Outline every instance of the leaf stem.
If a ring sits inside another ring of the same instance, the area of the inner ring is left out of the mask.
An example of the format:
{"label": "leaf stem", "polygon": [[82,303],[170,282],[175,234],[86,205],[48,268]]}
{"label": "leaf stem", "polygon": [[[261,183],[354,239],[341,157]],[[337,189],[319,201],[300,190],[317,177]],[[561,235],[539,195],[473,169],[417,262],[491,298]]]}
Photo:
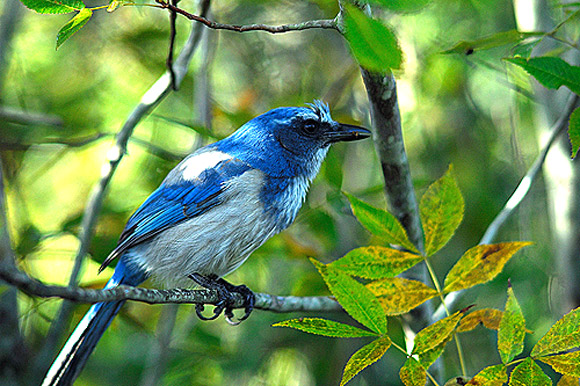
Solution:
{"label": "leaf stem", "polygon": [[[444,308],[448,317],[451,314],[445,303],[445,299],[443,295],[439,281],[432,266],[431,265],[427,257],[425,257],[424,261],[427,268],[432,281],[435,287],[438,292],[441,303]],[[467,373],[466,370],[465,362],[461,343],[457,334],[454,334],[454,339],[456,346],[458,357],[460,364],[462,375],[465,377]]]}
{"label": "leaf stem", "polygon": [[435,386],[440,386],[439,384],[433,376],[434,375],[432,375],[427,371],[426,370],[426,374],[431,381]]}

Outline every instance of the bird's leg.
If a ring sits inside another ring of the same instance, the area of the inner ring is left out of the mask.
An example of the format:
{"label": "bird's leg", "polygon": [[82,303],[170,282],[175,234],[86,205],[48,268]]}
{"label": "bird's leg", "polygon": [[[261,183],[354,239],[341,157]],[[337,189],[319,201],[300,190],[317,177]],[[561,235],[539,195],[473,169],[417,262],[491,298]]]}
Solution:
{"label": "bird's leg", "polygon": [[[201,320],[214,320],[223,312],[226,320],[229,324],[236,325],[249,317],[254,307],[255,297],[252,291],[246,285],[240,285],[236,286],[213,274],[205,276],[198,273],[193,273],[188,276],[199,285],[210,290],[214,290],[218,292],[219,300],[215,305],[214,314],[209,318],[202,315],[204,308],[204,304],[196,304],[196,313]],[[245,309],[245,314],[235,322],[233,319],[233,305],[235,301],[234,293],[240,293],[244,299],[243,305]]]}

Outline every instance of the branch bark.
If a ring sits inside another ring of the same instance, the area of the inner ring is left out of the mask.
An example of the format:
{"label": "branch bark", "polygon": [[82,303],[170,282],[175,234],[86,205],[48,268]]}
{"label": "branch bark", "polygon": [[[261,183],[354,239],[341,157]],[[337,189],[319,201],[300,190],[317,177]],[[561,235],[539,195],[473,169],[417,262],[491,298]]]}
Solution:
{"label": "branch bark", "polygon": [[[167,290],[151,289],[127,286],[122,285],[112,289],[100,290],[48,285],[30,277],[23,272],[13,267],[0,266],[0,279],[31,296],[46,298],[60,298],[76,302],[91,303],[104,302],[118,300],[130,300],[153,304],[215,304],[221,300],[217,291],[207,290],[171,289]],[[333,312],[343,310],[333,298],[324,296],[313,297],[278,296],[260,293],[255,293],[256,298],[255,309],[280,313],[304,311],[313,312]],[[239,294],[234,294],[235,298],[234,308],[243,308],[245,299]]]}

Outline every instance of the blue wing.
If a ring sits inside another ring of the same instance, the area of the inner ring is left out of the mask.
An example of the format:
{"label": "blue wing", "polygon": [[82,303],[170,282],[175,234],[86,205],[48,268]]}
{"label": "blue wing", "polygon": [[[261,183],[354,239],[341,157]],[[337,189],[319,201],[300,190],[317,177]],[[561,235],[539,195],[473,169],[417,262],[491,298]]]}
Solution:
{"label": "blue wing", "polygon": [[157,190],[153,192],[131,217],[127,223],[121,235],[117,246],[104,261],[100,269],[100,272],[117,257],[130,248],[151,238],[167,229],[176,225],[186,220],[206,212],[221,203],[223,199],[223,194],[227,189],[227,181],[250,170],[250,166],[236,158],[232,158],[218,163],[215,167],[204,170],[197,178],[190,180],[179,179],[168,184],[167,179]]}

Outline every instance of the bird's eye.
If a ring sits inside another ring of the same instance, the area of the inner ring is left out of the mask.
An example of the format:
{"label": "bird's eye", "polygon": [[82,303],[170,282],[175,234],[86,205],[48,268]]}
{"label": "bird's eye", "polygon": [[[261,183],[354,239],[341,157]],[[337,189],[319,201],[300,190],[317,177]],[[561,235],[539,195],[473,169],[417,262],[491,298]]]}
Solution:
{"label": "bird's eye", "polygon": [[302,127],[304,132],[308,134],[314,134],[317,132],[319,124],[317,121],[313,120],[308,120],[304,122],[303,127]]}

